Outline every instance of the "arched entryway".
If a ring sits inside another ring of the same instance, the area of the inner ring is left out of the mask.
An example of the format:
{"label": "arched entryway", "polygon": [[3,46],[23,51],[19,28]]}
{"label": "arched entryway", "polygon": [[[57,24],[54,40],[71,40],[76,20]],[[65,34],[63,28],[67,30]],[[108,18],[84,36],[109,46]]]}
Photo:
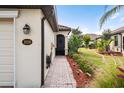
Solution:
{"label": "arched entryway", "polygon": [[65,55],[65,39],[64,35],[59,34],[59,35],[56,36],[57,40],[56,45],[57,46],[56,49],[56,55]]}

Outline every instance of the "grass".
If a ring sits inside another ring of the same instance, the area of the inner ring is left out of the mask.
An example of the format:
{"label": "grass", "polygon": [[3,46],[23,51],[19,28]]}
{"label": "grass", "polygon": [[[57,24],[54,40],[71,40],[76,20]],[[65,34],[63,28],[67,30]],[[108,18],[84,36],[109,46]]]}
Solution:
{"label": "grass", "polygon": [[123,73],[118,70],[117,71],[117,66],[123,66],[124,68],[124,57],[118,56],[113,56],[115,57],[109,56],[104,56],[104,62],[102,56],[96,53],[96,50],[92,50],[83,48],[80,48],[79,51],[86,60],[96,66],[97,70],[94,71],[94,75],[93,79],[90,84],[90,87],[94,87],[107,88],[117,88],[124,87],[124,79],[120,78],[117,77],[117,74],[124,74],[124,73]]}
{"label": "grass", "polygon": [[81,48],[78,50],[81,54],[82,53],[84,54],[82,56],[89,62],[93,64],[98,67],[99,66],[103,64],[102,59],[102,57],[95,53],[95,50],[85,49],[86,48]]}

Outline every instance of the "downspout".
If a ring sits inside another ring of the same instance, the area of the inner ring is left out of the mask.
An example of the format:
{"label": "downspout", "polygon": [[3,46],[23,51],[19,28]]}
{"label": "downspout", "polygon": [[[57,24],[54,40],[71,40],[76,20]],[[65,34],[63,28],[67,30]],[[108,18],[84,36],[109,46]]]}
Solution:
{"label": "downspout", "polygon": [[41,20],[41,86],[44,85],[44,55],[45,57],[44,50],[45,52],[44,48],[45,42],[44,44],[45,39],[44,32],[44,22],[46,18],[44,16]]}

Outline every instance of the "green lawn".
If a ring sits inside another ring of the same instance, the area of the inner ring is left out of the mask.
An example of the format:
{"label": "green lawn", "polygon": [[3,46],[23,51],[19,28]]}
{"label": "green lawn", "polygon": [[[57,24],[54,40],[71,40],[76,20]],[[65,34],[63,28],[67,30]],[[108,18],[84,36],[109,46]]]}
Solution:
{"label": "green lawn", "polygon": [[81,47],[78,51],[83,55],[81,56],[87,60],[95,66],[96,66],[97,71],[96,69],[94,72],[93,80],[91,82],[90,87],[98,87],[107,88],[120,87],[124,87],[124,79],[120,78],[117,77],[117,74],[124,74],[124,73],[120,72],[117,68],[117,66],[121,66],[124,67],[124,57],[118,56],[105,56],[105,55],[103,56],[99,55],[96,50],[82,48]]}
{"label": "green lawn", "polygon": [[95,50],[86,49],[84,48],[80,48],[78,51],[84,54],[82,56],[87,60],[96,66],[99,66],[103,64],[102,59],[102,57],[95,53]]}
{"label": "green lawn", "polygon": [[[123,66],[124,62],[124,57],[120,56],[113,56],[115,57],[111,56],[104,55],[105,60],[103,61],[102,55],[101,57],[97,52],[97,50],[93,49],[79,48],[79,50],[77,50],[83,54],[82,56],[90,62],[99,67],[100,65],[104,65],[104,63],[112,63],[116,63],[120,65],[122,64]],[[104,61],[105,61],[106,62],[104,62]]]}

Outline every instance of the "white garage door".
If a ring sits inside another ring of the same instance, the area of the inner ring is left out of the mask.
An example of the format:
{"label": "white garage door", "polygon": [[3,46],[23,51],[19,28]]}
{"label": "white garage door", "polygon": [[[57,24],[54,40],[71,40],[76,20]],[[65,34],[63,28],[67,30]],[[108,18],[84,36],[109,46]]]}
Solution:
{"label": "white garage door", "polygon": [[14,80],[14,76],[13,63],[13,19],[0,19],[0,86],[11,86],[15,85],[13,84]]}

